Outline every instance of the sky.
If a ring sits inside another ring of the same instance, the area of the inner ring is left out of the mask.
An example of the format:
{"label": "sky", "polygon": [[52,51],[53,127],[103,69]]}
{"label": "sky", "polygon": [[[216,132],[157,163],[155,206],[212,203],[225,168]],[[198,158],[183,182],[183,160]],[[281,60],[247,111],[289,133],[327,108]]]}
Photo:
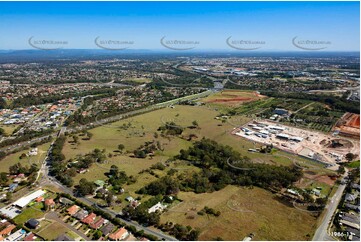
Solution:
{"label": "sky", "polygon": [[[57,46],[70,49],[98,49],[101,40],[128,41],[127,49],[163,49],[169,46],[177,48],[185,48],[190,46],[195,49],[214,50],[226,50],[235,47],[256,47],[260,50],[271,50],[284,51],[303,50],[294,45],[293,39],[297,40],[322,41],[317,43],[301,42],[304,46],[314,48],[323,47],[329,51],[360,51],[360,10],[359,2],[0,2],[0,49],[30,49],[35,48],[28,43],[36,40],[38,45],[40,40],[59,41],[63,43],[43,46]],[[172,44],[171,40],[191,41],[187,44]],[[116,44],[110,44],[106,46],[114,48],[126,45]],[[240,44],[240,40],[256,42],[251,44]],[[232,46],[227,44],[228,37],[230,42]]]}

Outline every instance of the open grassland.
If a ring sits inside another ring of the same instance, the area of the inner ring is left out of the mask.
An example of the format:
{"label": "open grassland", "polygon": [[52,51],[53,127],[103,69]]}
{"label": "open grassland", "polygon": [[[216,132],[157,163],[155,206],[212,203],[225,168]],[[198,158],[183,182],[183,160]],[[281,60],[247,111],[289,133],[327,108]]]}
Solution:
{"label": "open grassland", "polygon": [[[76,185],[81,178],[86,178],[89,180],[106,179],[104,173],[109,171],[111,165],[117,165],[120,170],[124,170],[129,175],[133,175],[139,180],[128,188],[132,190],[140,188],[146,184],[154,180],[154,176],[149,177],[149,174],[137,174],[142,170],[147,169],[154,164],[158,162],[165,162],[168,158],[178,154],[181,149],[186,149],[192,145],[192,141],[185,139],[191,134],[197,135],[195,141],[205,137],[216,141],[224,145],[229,145],[239,152],[244,156],[250,157],[253,162],[280,165],[290,165],[298,163],[305,167],[316,167],[317,173],[322,174],[329,173],[329,170],[323,169],[320,164],[304,158],[281,151],[277,151],[271,154],[253,153],[247,150],[251,148],[260,148],[261,145],[231,134],[233,128],[246,124],[250,119],[244,116],[234,116],[228,119],[222,120],[215,119],[219,112],[204,106],[181,106],[177,105],[172,108],[166,108],[137,116],[89,130],[94,136],[89,140],[82,140],[82,136],[79,136],[80,144],[72,144],[72,138],[68,138],[63,151],[67,159],[74,158],[78,155],[83,155],[90,152],[96,148],[102,149],[106,149],[106,155],[110,154],[113,156],[108,158],[106,164],[94,164],[87,173],[77,175],[74,180]],[[147,141],[160,141],[163,151],[157,151],[155,157],[151,159],[149,158],[141,159],[129,157],[129,154]],[[160,132],[156,130],[167,122],[173,122],[185,129],[182,134],[183,138],[179,137],[161,137]],[[116,147],[120,144],[124,144],[126,154],[119,154]],[[169,168],[189,168],[191,167],[186,164],[172,164]],[[199,128],[192,129],[188,128],[193,121],[197,121]],[[154,137],[154,133],[158,133],[158,138]],[[165,175],[161,173],[160,176]]]}
{"label": "open grassland", "polygon": [[19,127],[19,125],[18,125],[12,124],[14,125],[0,125],[0,129],[1,127],[5,132],[6,135],[10,136],[13,132],[13,131]]}
{"label": "open grassland", "polygon": [[[299,210],[291,206],[286,205],[278,201],[273,194],[262,189],[256,188],[240,188],[233,186],[229,186],[217,192],[201,194],[197,194],[189,192],[182,192],[177,196],[184,201],[172,207],[160,217],[162,223],[169,221],[185,225],[189,225],[195,228],[199,228],[201,232],[199,240],[212,240],[218,236],[225,240],[242,240],[251,233],[255,234],[254,240],[311,240],[315,227],[316,219],[310,213]],[[221,212],[219,217],[205,215],[201,216],[196,213],[206,206]]]}
{"label": "open grassland", "polygon": [[26,157],[22,159],[20,159],[21,154],[27,154],[31,149],[31,148],[11,154],[5,157],[4,159],[0,160],[0,172],[9,172],[9,167],[19,162],[24,166],[29,166],[32,164],[37,164],[39,167],[41,163],[45,159],[47,152],[50,146],[50,143],[46,143],[39,146],[38,147],[38,154],[35,156]]}

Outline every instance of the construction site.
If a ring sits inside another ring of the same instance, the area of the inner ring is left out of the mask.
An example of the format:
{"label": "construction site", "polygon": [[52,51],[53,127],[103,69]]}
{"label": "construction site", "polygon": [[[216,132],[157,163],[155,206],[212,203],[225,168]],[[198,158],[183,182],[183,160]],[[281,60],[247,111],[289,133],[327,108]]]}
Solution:
{"label": "construction site", "polygon": [[340,135],[350,137],[357,138],[357,140],[360,136],[360,116],[359,114],[349,113],[345,113],[337,122],[333,128],[333,131],[340,134]]}
{"label": "construction site", "polygon": [[346,162],[346,153],[352,153],[359,156],[360,144],[359,140],[354,139],[347,137],[343,137],[335,134],[331,135],[323,133],[284,125],[274,122],[264,120],[258,121],[254,120],[241,127],[235,128],[232,130],[232,134],[245,138],[252,141],[267,145],[272,145],[274,147],[284,151],[302,156],[322,163],[327,167],[332,167],[339,163]]}

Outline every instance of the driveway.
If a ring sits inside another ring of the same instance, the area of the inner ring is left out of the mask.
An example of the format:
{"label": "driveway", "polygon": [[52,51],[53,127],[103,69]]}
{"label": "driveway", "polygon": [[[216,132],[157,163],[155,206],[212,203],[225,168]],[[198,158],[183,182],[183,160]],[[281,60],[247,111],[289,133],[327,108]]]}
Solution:
{"label": "driveway", "polygon": [[65,227],[67,228],[78,235],[82,238],[87,241],[91,241],[92,240],[81,232],[77,230],[73,227],[70,225],[66,223],[61,219],[59,217],[57,213],[52,211],[49,211],[45,216],[46,219],[50,220],[55,221],[61,224]]}

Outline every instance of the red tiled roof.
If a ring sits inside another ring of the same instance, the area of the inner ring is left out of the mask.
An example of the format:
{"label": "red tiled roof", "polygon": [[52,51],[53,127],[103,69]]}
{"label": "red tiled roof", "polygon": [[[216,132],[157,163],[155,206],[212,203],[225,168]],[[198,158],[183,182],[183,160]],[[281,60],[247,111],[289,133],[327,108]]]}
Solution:
{"label": "red tiled roof", "polygon": [[31,233],[22,240],[24,241],[34,241],[35,234]]}
{"label": "red tiled roof", "polygon": [[113,233],[109,235],[109,238],[113,240],[117,240],[121,238],[124,234],[128,232],[125,228],[120,228],[120,229]]}
{"label": "red tiled roof", "polygon": [[36,202],[40,202],[44,200],[45,199],[41,196],[35,199]]}
{"label": "red tiled roof", "polygon": [[99,219],[90,225],[91,228],[96,229],[97,229],[104,223],[105,219],[103,218],[101,218]]}
{"label": "red tiled roof", "polygon": [[80,221],[86,224],[88,224],[88,225],[93,223],[95,218],[96,218],[96,214],[92,213],[90,214]]}
{"label": "red tiled roof", "polygon": [[80,208],[76,205],[74,205],[72,206],[67,209],[67,211],[70,215],[74,215],[79,209]]}
{"label": "red tiled roof", "polygon": [[12,230],[16,228],[17,227],[13,224],[11,224],[5,228],[1,231],[0,230],[0,235],[6,235],[10,234]]}
{"label": "red tiled roof", "polygon": [[44,201],[45,205],[49,205],[47,206],[55,204],[54,200],[52,199],[47,199]]}

